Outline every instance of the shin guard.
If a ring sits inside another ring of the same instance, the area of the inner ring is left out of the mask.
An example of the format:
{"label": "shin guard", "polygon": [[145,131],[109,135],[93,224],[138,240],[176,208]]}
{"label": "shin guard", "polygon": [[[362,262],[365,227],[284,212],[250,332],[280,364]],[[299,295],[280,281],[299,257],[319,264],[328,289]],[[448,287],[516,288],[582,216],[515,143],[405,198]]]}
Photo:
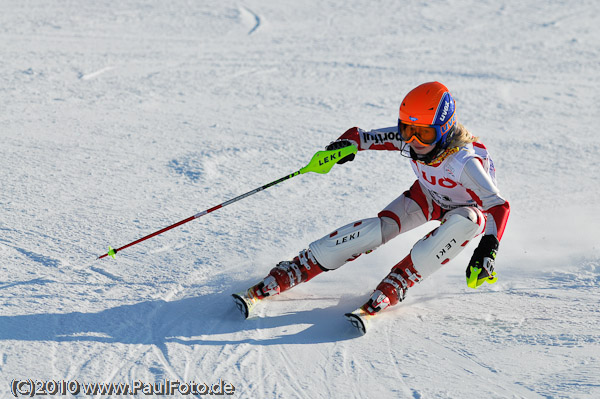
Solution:
{"label": "shin guard", "polygon": [[354,222],[342,227],[328,235],[310,244],[309,249],[322,267],[327,270],[333,270],[338,268],[345,263],[355,259],[362,254],[373,250],[383,243],[381,219],[377,217]]}
{"label": "shin guard", "polygon": [[442,224],[416,243],[411,250],[411,256],[416,269],[419,275],[423,278],[427,277],[457,256],[472,239],[482,233],[485,226],[485,218],[482,212],[475,208],[465,207],[463,208],[458,208],[447,213],[442,220]]}

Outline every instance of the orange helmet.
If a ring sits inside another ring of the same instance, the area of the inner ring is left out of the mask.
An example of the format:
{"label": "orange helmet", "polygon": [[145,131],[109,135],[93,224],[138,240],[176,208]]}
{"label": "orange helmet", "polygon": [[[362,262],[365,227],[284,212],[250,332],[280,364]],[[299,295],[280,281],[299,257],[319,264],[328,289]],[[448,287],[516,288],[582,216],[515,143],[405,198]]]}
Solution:
{"label": "orange helmet", "polygon": [[405,142],[409,142],[416,139],[424,145],[437,144],[439,149],[445,149],[451,139],[456,122],[455,111],[455,102],[446,86],[438,82],[429,82],[420,85],[409,92],[402,101],[399,111],[398,131]]}

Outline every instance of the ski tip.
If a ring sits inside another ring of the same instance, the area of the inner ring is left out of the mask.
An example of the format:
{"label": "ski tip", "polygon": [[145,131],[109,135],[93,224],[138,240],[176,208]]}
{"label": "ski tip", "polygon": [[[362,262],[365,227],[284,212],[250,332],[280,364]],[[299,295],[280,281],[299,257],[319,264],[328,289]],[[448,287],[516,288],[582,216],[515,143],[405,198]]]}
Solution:
{"label": "ski tip", "polygon": [[246,302],[240,295],[236,294],[232,294],[233,299],[234,297],[234,302],[237,308],[244,317],[246,319],[248,318],[249,314],[248,304]]}
{"label": "ski tip", "polygon": [[362,335],[366,334],[368,323],[367,319],[362,317],[357,314],[353,313],[346,313],[345,316],[346,318],[356,330],[358,330],[361,334]]}

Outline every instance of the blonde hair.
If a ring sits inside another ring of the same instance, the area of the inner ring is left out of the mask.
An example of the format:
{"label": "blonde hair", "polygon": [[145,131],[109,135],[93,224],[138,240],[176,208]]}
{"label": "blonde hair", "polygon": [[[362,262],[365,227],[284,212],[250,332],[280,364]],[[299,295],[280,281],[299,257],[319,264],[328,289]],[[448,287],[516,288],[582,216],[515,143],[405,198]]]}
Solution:
{"label": "blonde hair", "polygon": [[456,121],[455,132],[451,141],[448,146],[448,148],[457,147],[461,147],[474,142],[478,141],[479,139],[478,137],[474,136],[469,132],[465,126]]}

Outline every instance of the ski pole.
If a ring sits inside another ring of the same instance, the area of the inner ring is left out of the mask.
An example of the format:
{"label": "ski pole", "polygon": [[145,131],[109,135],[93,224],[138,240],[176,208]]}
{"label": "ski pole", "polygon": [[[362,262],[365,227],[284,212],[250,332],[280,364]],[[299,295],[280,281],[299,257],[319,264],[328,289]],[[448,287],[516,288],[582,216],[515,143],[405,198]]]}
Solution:
{"label": "ski pole", "polygon": [[293,173],[241,195],[175,223],[141,238],[115,249],[109,246],[109,251],[96,259],[101,259],[107,256],[115,257],[116,253],[134,245],[203,216],[240,200],[273,186],[304,173],[313,172],[321,174],[327,174],[336,163],[348,155],[357,153],[357,147],[352,145],[337,150],[319,151],[314,155],[308,165]]}

